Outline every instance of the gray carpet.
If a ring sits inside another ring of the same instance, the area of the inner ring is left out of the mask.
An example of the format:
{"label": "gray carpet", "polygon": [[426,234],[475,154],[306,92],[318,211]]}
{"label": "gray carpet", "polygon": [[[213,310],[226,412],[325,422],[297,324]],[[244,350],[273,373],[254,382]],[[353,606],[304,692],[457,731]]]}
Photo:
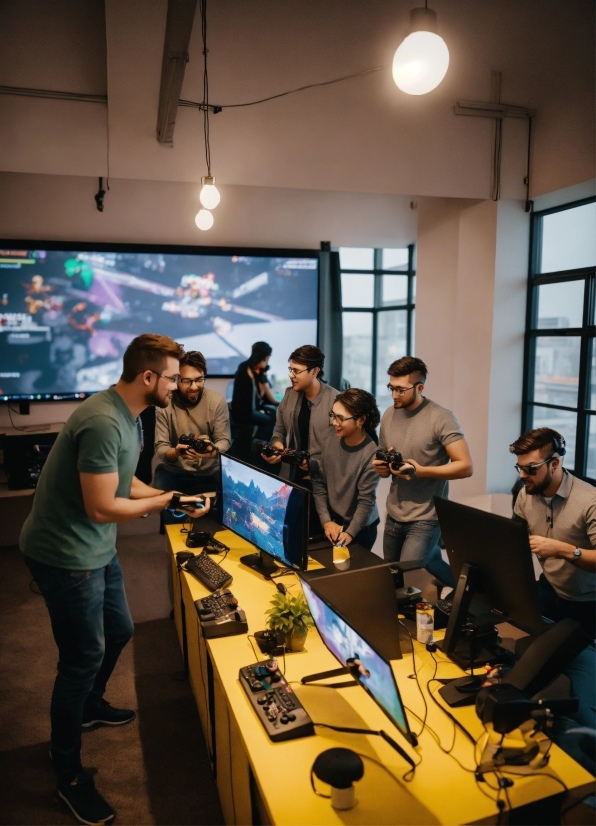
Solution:
{"label": "gray carpet", "polygon": [[[114,704],[138,710],[137,720],[124,727],[101,727],[83,733],[83,766],[96,775],[96,785],[115,809],[117,824],[222,824],[223,819],[189,682],[172,679],[184,667],[173,623],[168,617],[170,606],[167,583],[168,568],[164,537],[158,534],[156,516],[127,524],[119,533],[118,547],[136,634],[124,651],[109,684],[106,698]],[[49,702],[55,673],[56,653],[44,600],[30,589],[30,577],[17,548],[0,549],[0,683],[2,690],[0,717],[0,824],[69,824],[75,821],[69,811],[54,799],[54,777],[49,758]]]}

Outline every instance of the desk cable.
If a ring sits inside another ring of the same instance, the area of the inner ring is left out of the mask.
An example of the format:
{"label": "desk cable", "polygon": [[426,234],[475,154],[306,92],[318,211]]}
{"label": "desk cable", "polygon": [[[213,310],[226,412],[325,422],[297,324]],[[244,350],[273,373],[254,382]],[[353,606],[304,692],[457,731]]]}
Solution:
{"label": "desk cable", "polygon": [[[421,730],[415,735],[417,739],[425,728],[428,711],[428,707],[424,693],[419,682],[414,650],[413,639],[410,631],[406,625],[399,619],[399,624],[405,629],[409,637],[411,645],[412,660],[413,666],[413,674],[408,677],[415,679],[417,685],[424,705],[424,717],[421,719],[418,715],[414,715],[421,721]],[[436,664],[434,675],[435,677],[436,673],[437,665]]]}
{"label": "desk cable", "polygon": [[415,771],[422,761],[422,758],[416,763],[398,743],[394,740],[383,730],[377,730],[339,726],[313,721],[313,726],[328,728],[332,730],[344,733],[349,733],[380,736],[396,751],[401,755],[411,767],[402,777],[405,782],[409,782],[413,777]]}

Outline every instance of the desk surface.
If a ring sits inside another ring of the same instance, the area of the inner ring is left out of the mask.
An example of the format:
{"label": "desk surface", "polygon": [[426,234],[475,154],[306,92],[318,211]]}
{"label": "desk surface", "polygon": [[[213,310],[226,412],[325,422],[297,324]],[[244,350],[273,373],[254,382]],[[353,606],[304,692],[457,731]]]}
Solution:
{"label": "desk surface", "polygon": [[[314,722],[387,731],[419,764],[410,783],[402,779],[410,767],[381,737],[338,733],[319,727],[315,736],[281,743],[272,743],[257,718],[238,680],[239,668],[256,660],[248,636],[240,635],[207,641],[210,657],[240,731],[248,759],[273,824],[441,824],[498,822],[496,779],[493,773],[487,776],[488,783],[477,783],[473,774],[479,752],[454,724],[428,697],[427,682],[434,676],[435,664],[425,648],[414,641],[414,656],[419,680],[428,708],[428,712],[413,674],[412,654],[392,663],[412,731],[418,735],[419,746],[413,749],[370,697],[358,686],[336,689],[299,685],[302,676],[337,667],[338,663],[324,645],[315,629],[310,630],[303,652],[286,655],[285,674]],[[334,810],[328,801],[312,793],[309,770],[317,756],[326,749],[339,746],[349,748],[364,756],[365,775],[356,785],[357,807],[344,813]],[[513,809],[563,791],[557,777],[580,798],[592,789],[593,777],[553,744],[549,767],[530,777],[512,776],[515,784],[506,791]],[[276,590],[274,584],[238,562],[241,555],[254,550],[252,545],[229,531],[218,533],[218,538],[232,548],[222,565],[235,577],[230,587],[247,615],[250,635],[266,627],[265,613]],[[451,711],[481,746],[485,731],[471,706]],[[436,676],[443,678],[461,676],[461,670],[437,651],[438,668]],[[178,525],[166,527],[172,552],[187,550]],[[205,587],[190,574],[182,574],[193,601],[207,594]],[[300,582],[294,574],[281,579],[292,594],[300,591]],[[453,755],[445,754],[437,744],[430,729]],[[426,715],[427,727],[421,732],[420,719]]]}

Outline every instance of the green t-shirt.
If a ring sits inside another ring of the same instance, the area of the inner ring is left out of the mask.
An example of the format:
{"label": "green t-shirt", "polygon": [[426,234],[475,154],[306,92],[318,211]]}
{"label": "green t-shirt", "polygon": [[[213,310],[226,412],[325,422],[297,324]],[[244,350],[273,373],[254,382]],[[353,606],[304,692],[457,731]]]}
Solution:
{"label": "green t-shirt", "polygon": [[118,472],[119,480],[116,497],[129,498],[133,478],[139,458],[142,436],[140,421],[134,419],[127,405],[113,387],[96,394],[84,401],[70,417],[55,442],[41,474],[34,498],[32,510],[23,527],[20,538],[20,547],[23,553],[42,563],[71,570],[93,570],[107,565],[115,554],[116,523],[96,524],[91,521],[85,511],[79,475],[80,471],[99,474]]}

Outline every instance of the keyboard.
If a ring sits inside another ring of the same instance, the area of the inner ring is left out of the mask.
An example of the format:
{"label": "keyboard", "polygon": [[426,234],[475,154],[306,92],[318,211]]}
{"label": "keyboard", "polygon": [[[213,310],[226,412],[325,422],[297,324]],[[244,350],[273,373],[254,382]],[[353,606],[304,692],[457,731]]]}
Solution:
{"label": "keyboard", "polygon": [[190,573],[200,580],[203,585],[211,591],[215,591],[221,588],[226,588],[232,581],[232,576],[226,571],[203,550],[200,554],[194,556],[184,564],[184,568]]}
{"label": "keyboard", "polygon": [[245,613],[238,605],[238,601],[229,589],[225,589],[210,596],[195,601],[195,605],[201,625],[203,636],[208,639],[226,636],[248,633],[248,626]]}

